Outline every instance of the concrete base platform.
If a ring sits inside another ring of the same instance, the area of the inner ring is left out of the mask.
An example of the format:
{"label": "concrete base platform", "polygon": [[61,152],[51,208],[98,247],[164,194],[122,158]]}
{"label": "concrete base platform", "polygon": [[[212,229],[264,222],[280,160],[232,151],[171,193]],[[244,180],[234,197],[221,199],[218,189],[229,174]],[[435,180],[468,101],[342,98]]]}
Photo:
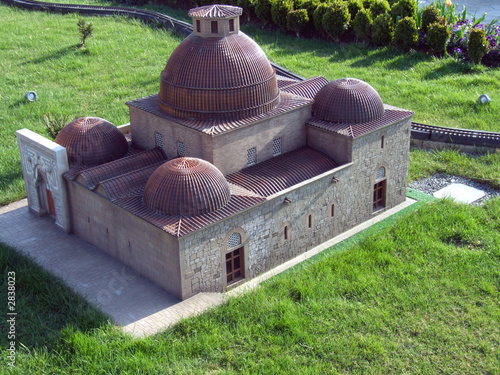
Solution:
{"label": "concrete base platform", "polygon": [[15,248],[21,253],[29,256],[38,264],[51,273],[61,278],[67,285],[105,313],[126,332],[138,337],[153,335],[173,325],[182,319],[202,312],[225,301],[227,297],[241,294],[256,287],[263,281],[309,258],[409,206],[416,201],[407,198],[406,202],[371,219],[260,276],[225,293],[202,293],[182,301],[170,295],[153,283],[139,275],[138,273],[76,236],[66,234],[54,225],[53,219],[46,217],[39,218],[29,213],[26,199],[11,204],[0,208],[0,241]]}
{"label": "concrete base platform", "polygon": [[451,198],[459,202],[469,204],[485,196],[487,194],[483,191],[463,184],[457,183],[452,183],[444,188],[435,192],[433,195],[438,198]]}

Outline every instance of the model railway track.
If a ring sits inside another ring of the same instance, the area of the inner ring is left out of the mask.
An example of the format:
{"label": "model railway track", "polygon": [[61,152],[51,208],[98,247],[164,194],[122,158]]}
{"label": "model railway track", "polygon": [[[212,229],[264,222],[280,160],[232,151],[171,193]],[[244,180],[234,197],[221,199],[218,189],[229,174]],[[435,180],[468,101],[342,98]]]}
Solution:
{"label": "model railway track", "polygon": [[[70,4],[63,4],[49,3],[31,0],[0,0],[2,2],[6,4],[30,10],[45,11],[55,13],[78,13],[83,15],[100,16],[126,16],[142,20],[149,23],[153,23],[168,29],[172,29],[182,35],[187,36],[192,32],[192,25],[186,22],[178,20],[162,13],[151,11],[133,8],[98,6]],[[441,127],[417,123],[413,122],[411,126],[411,137],[416,140],[480,147],[500,148],[500,133],[487,132],[472,130]],[[281,66],[271,62],[272,66],[276,69],[277,74],[289,78],[301,81],[305,80],[305,78]]]}
{"label": "model railway track", "polygon": [[482,131],[463,129],[451,128],[428,125],[413,122],[411,128],[411,134],[412,138],[417,140],[437,142],[453,144],[479,147],[500,148],[500,133]]}

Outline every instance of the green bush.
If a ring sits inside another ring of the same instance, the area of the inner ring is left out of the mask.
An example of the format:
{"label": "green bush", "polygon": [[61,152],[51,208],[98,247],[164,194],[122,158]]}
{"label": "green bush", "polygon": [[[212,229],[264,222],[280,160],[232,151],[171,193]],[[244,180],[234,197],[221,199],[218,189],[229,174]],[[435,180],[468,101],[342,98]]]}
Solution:
{"label": "green bush", "polygon": [[70,122],[71,118],[69,115],[53,115],[48,111],[43,117],[44,124],[49,135],[54,141],[56,137],[61,130],[63,128]]}
{"label": "green bush", "polygon": [[317,31],[322,34],[325,34],[325,31],[323,27],[323,17],[325,14],[329,6],[328,5],[324,3],[320,3],[317,7],[315,11],[313,13],[313,20],[314,26]]}
{"label": "green bush", "polygon": [[299,9],[290,11],[287,15],[287,26],[290,31],[295,32],[298,37],[304,31],[307,26],[309,22],[309,18],[308,13],[306,9]]}
{"label": "green bush", "polygon": [[447,26],[438,22],[436,22],[428,26],[427,41],[428,46],[435,52],[445,52],[446,46],[451,34]]}
{"label": "green bush", "polygon": [[408,51],[413,47],[415,47],[418,41],[418,32],[416,24],[415,19],[411,17],[405,17],[397,23],[393,39],[393,43],[396,47],[404,52]]}
{"label": "green bush", "polygon": [[421,31],[425,33],[430,25],[438,21],[440,14],[439,10],[433,5],[430,5],[424,9],[422,13],[422,22]]}
{"label": "green bush", "polygon": [[246,15],[248,23],[249,22],[250,22],[251,17],[254,13],[255,5],[256,0],[237,0],[237,6],[241,7],[243,9],[243,13]]}
{"label": "green bush", "polygon": [[375,44],[380,45],[389,45],[392,41],[394,33],[395,27],[392,18],[387,12],[383,14],[379,15],[374,19],[372,27],[372,40]]}
{"label": "green bush", "polygon": [[416,0],[399,0],[398,2],[391,6],[391,14],[395,23],[399,16],[402,20],[402,18],[409,17],[414,17],[418,7],[418,4]]}
{"label": "green bush", "polygon": [[343,34],[348,28],[350,20],[350,14],[347,5],[347,3],[341,0],[336,0],[327,8],[326,12],[323,17],[323,27],[328,36],[330,36],[333,40],[337,41]]}
{"label": "green bush", "polygon": [[477,28],[471,30],[469,37],[468,50],[468,55],[471,61],[475,64],[480,64],[482,59],[485,54],[489,52],[489,44],[487,40],[486,41],[486,36],[484,30]]}
{"label": "green bush", "polygon": [[364,10],[365,9],[369,9],[375,0],[362,0]]}
{"label": "green bush", "polygon": [[255,9],[255,13],[258,18],[266,23],[268,23],[273,20],[272,19],[271,8],[272,4],[272,0],[257,0],[256,2]]}
{"label": "green bush", "polygon": [[293,10],[293,0],[273,0],[271,8],[272,19],[275,25],[279,26],[283,30],[287,30],[287,13]]}
{"label": "green bush", "polygon": [[348,8],[350,15],[350,19],[353,20],[357,14],[361,9],[364,9],[363,4],[361,0],[348,0],[347,3]]}
{"label": "green bush", "polygon": [[356,36],[368,43],[371,37],[371,32],[373,21],[370,10],[361,9],[357,14],[353,22],[353,29]]}
{"label": "green bush", "polygon": [[302,0],[298,2],[298,3],[295,7],[295,9],[306,9],[308,13],[308,17],[311,23],[313,20],[313,14],[316,9],[320,3],[320,1],[318,0]]}
{"label": "green bush", "polygon": [[390,6],[387,0],[374,0],[372,4],[369,9],[370,9],[372,17],[375,18],[379,15],[382,14],[390,12]]}

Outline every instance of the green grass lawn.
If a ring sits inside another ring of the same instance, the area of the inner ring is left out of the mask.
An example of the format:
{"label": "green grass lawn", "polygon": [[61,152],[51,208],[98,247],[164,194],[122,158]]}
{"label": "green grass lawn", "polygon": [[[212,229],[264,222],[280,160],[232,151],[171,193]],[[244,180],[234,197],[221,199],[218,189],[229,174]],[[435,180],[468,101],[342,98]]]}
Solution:
{"label": "green grass lawn", "polygon": [[[1,247],[0,266],[3,270],[16,270],[19,310],[17,327],[19,339],[16,373],[43,374],[252,374],[391,373],[432,374],[437,373],[472,374],[497,374],[500,367],[500,307],[499,298],[500,274],[500,202],[497,198],[478,208],[446,201],[422,202],[416,211],[411,207],[396,220],[383,223],[351,239],[266,282],[256,290],[234,299],[200,316],[183,321],[172,329],[148,338],[134,339],[124,334],[59,282],[6,247]],[[0,292],[0,298],[7,299],[4,284]],[[6,338],[1,336],[0,343],[5,348]]]}

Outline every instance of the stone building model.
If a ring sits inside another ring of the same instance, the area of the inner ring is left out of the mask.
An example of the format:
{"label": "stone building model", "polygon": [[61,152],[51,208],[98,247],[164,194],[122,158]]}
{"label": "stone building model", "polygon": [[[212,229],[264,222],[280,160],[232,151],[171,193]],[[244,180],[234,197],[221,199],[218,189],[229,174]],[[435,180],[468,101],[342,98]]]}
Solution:
{"label": "stone building model", "polygon": [[17,132],[29,206],[34,213],[52,215],[59,227],[88,241],[135,270],[181,300],[202,292],[221,292],[252,278],[405,201],[408,169],[411,112],[385,105],[378,94],[369,84],[354,78],[339,79],[331,82],[322,77],[297,81],[277,75],[261,48],[239,29],[240,7],[213,5],[190,10],[194,31],[171,54],[161,75],[158,94],[128,102],[131,125],[118,127],[98,117],[80,118],[67,125],[52,142],[25,129]]}

